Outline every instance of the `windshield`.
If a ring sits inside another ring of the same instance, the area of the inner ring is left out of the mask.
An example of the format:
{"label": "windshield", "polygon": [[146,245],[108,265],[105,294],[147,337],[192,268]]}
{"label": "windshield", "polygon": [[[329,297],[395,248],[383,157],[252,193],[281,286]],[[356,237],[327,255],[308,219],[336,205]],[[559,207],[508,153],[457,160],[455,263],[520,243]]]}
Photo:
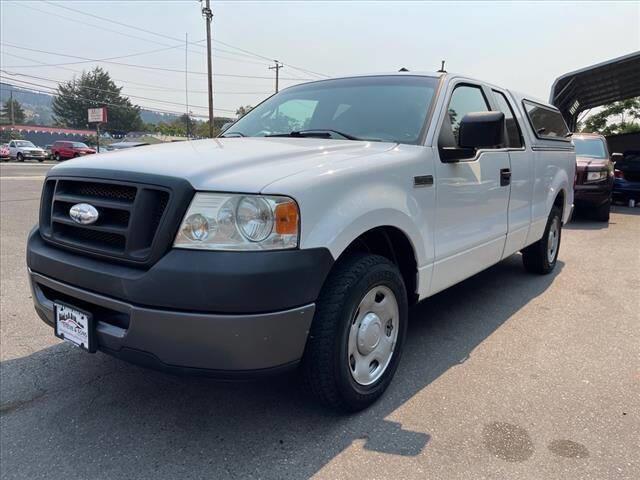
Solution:
{"label": "windshield", "polygon": [[28,141],[16,141],[15,144],[18,147],[35,147],[35,146],[32,142]]}
{"label": "windshield", "polygon": [[85,143],[79,142],[72,142],[72,147],[75,148],[88,148],[88,147]]}
{"label": "windshield", "polygon": [[577,137],[573,139],[577,156],[584,157],[603,159],[607,158],[606,150],[603,141],[599,138],[583,138]]}
{"label": "windshield", "polygon": [[352,137],[359,140],[380,141],[414,144],[418,142],[438,82],[438,78],[415,76],[375,76],[321,81],[289,88],[275,95],[253,109],[224,132],[224,137],[243,136],[252,137],[289,134],[301,131],[325,132],[329,138],[342,139]]}

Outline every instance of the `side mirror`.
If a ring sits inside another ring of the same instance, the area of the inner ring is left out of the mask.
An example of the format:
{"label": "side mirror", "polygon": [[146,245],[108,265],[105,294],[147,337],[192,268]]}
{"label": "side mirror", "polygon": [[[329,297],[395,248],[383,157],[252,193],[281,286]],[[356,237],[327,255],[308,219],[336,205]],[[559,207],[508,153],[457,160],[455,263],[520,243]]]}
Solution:
{"label": "side mirror", "polygon": [[612,153],[610,157],[611,162],[615,163],[619,161],[623,160],[624,157],[622,153]]}
{"label": "side mirror", "polygon": [[462,148],[473,148],[494,147],[504,145],[505,117],[503,112],[495,111],[487,112],[475,112],[466,114],[462,119],[459,126],[459,146]]}
{"label": "side mirror", "polygon": [[231,127],[235,122],[227,122],[223,124],[221,130],[220,129],[220,134],[224,133],[227,129]]}

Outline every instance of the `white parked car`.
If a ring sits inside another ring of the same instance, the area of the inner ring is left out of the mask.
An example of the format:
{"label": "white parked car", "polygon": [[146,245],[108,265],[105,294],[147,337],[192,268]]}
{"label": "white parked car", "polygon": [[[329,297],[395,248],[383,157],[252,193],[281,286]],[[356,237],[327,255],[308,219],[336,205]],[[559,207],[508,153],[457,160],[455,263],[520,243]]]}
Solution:
{"label": "white parked car", "polygon": [[198,372],[227,377],[269,373],[300,366],[312,392],[324,403],[349,412],[367,407],[385,391],[398,367],[407,331],[408,307],[520,251],[527,271],[549,274],[557,263],[562,227],[571,215],[576,156],[560,111],[533,98],[460,75],[399,73],[325,80],[291,87],[271,97],[232,125],[221,138],[151,146],[73,160],[50,169],[44,185],[39,226],[30,234],[27,257],[36,310],[57,335],[89,351],[100,350],[132,362],[176,372]]}
{"label": "white parked car", "polygon": [[41,162],[47,158],[47,154],[44,149],[38,147],[31,142],[26,140],[11,140],[9,143],[10,158],[15,159],[20,162],[22,162],[27,159],[35,159]]}

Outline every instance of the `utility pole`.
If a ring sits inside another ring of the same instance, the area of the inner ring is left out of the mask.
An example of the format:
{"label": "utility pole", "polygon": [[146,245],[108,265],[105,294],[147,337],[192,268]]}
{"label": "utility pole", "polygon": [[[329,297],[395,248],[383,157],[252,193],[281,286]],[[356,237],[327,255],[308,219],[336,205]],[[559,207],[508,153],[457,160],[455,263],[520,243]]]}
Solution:
{"label": "utility pole", "polygon": [[15,125],[14,106],[13,94],[13,90],[11,90],[10,95],[10,117],[11,125]]}
{"label": "utility pole", "polygon": [[202,9],[202,14],[206,22],[207,46],[207,56],[208,78],[208,97],[209,119],[209,133],[211,139],[214,135],[214,123],[213,100],[213,86],[212,63],[211,36],[211,22],[213,15],[210,5],[210,0],[205,0],[205,5]]}
{"label": "utility pole", "polygon": [[188,33],[185,33],[185,112],[187,116],[186,129],[187,138],[190,138],[190,122],[189,113],[188,90]]}
{"label": "utility pole", "polygon": [[274,60],[275,64],[274,66],[267,67],[271,70],[275,70],[275,93],[278,93],[279,89],[279,70],[284,67],[283,66],[278,60]]}

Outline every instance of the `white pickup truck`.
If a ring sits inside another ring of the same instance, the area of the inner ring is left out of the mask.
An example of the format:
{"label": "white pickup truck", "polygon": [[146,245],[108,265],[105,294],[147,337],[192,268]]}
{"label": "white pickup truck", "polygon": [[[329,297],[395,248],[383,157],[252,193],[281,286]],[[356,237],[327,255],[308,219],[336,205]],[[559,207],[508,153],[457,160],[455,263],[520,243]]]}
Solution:
{"label": "white pickup truck", "polygon": [[11,140],[8,145],[9,149],[10,158],[15,159],[19,162],[22,162],[27,159],[35,159],[42,163],[46,158],[46,153],[42,148],[38,147],[29,141],[23,140]]}
{"label": "white pickup truck", "polygon": [[493,85],[459,75],[398,73],[324,80],[290,87],[264,101],[217,138],[134,149],[69,161],[51,169],[44,183],[39,223],[29,236],[27,258],[36,311],[57,335],[89,351],[99,350],[126,360],[169,371],[232,377],[271,373],[299,367],[310,390],[325,404],[350,412],[367,407],[385,391],[397,369],[405,341],[409,306],[469,277],[519,251],[527,270],[541,275],[551,272],[556,264],[562,229],[572,210],[576,157],[562,116],[553,106]]}

